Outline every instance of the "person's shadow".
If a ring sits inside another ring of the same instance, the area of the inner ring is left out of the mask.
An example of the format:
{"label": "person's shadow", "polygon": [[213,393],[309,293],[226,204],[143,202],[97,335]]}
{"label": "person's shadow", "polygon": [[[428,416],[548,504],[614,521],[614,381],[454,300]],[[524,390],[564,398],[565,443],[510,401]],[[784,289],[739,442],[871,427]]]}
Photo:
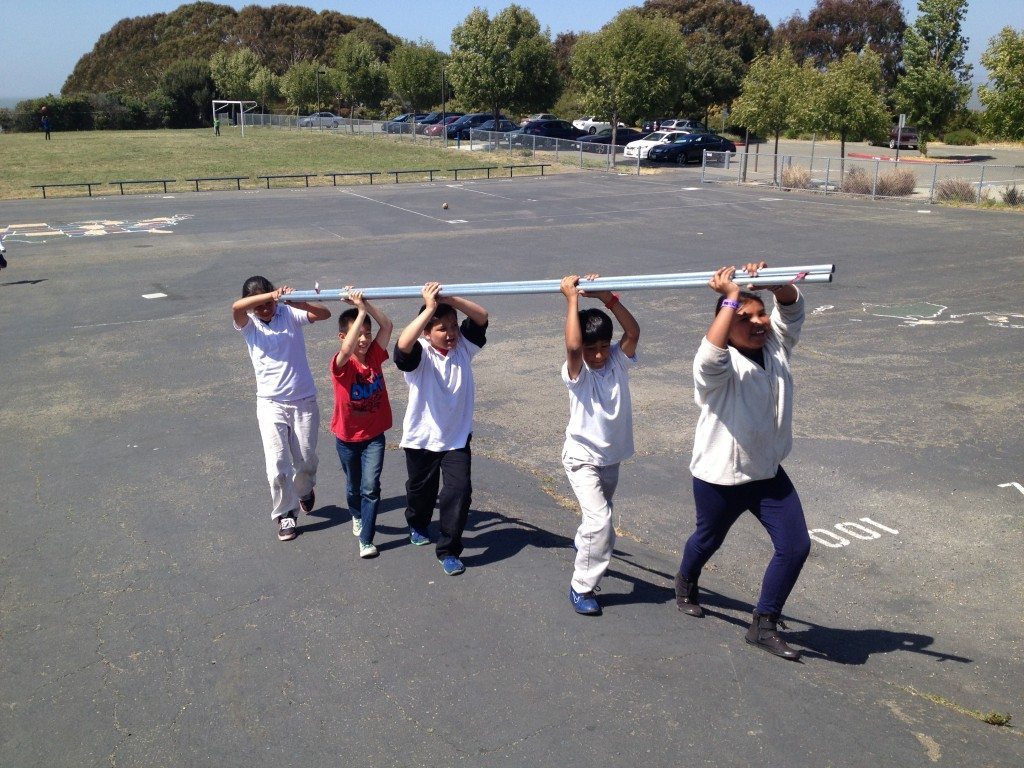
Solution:
{"label": "person's shadow", "polygon": [[[513,557],[527,547],[546,549],[565,549],[571,559],[574,543],[574,539],[538,527],[521,519],[483,510],[471,510],[466,532],[474,535],[464,541],[467,548],[473,550],[480,548],[482,552],[461,556],[467,566],[479,566],[493,563]],[[631,591],[620,594],[602,594],[601,605],[608,606],[622,604],[645,603],[663,604],[674,599],[674,590],[610,567],[607,576],[631,584]],[[632,568],[650,573],[670,583],[674,577],[636,563],[628,552],[616,548],[613,553],[613,565],[616,560],[630,564]]]}
{"label": "person's shadow", "polygon": [[[332,504],[316,508],[305,517],[316,521],[298,526],[298,533],[303,534],[319,532],[341,525],[351,524],[352,518],[349,509]],[[382,525],[382,514],[406,507],[406,496],[404,495],[381,499],[381,508],[376,527],[377,534],[393,534],[406,533],[407,529],[403,515],[400,527]],[[400,546],[404,542],[400,540],[378,544],[378,550],[388,549]]]}
{"label": "person's shadow", "polygon": [[[805,657],[822,659],[840,664],[863,665],[871,655],[899,651],[917,653],[932,657],[941,662],[950,661],[961,663],[972,663],[973,659],[929,649],[935,641],[934,637],[924,634],[899,632],[877,629],[847,629],[828,627],[797,619],[784,617],[790,629],[784,631],[783,636],[787,643],[802,650]],[[743,628],[748,628],[754,605],[700,587],[700,600],[707,616],[714,617]],[[737,617],[722,610],[739,611],[744,617]]]}

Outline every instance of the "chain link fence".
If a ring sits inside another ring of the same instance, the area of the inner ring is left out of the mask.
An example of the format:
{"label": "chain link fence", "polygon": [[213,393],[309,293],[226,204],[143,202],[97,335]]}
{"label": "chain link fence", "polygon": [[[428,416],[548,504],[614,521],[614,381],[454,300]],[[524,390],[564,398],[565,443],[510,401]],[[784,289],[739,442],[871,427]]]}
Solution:
{"label": "chain link fence", "polygon": [[706,152],[701,171],[701,182],[763,185],[783,190],[807,190],[821,193],[865,196],[872,198],[906,198],[932,202],[941,201],[980,203],[987,200],[1017,204],[1019,187],[1024,191],[1024,168],[1009,165],[975,164],[891,160],[879,158],[823,157],[759,153],[722,153]]}

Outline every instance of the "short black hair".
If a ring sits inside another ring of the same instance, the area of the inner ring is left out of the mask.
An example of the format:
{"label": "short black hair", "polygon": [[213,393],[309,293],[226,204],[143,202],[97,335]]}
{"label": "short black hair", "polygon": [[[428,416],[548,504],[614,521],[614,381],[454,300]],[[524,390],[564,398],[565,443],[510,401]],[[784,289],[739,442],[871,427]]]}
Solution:
{"label": "short black hair", "polygon": [[256,275],[249,278],[244,282],[242,292],[242,297],[245,298],[256,295],[273,292],[275,289],[272,283],[266,278],[260,275]]}
{"label": "short black hair", "polygon": [[[347,332],[358,315],[359,311],[357,308],[351,308],[341,313],[338,319],[339,332]],[[368,316],[364,318],[364,325],[372,327],[370,318]]]}
{"label": "short black hair", "polygon": [[[435,310],[428,322],[425,328],[428,330],[434,327],[434,325],[443,320],[449,316],[454,316],[457,320],[457,313],[454,307],[446,303],[439,302],[436,306]],[[421,305],[418,315],[426,309],[426,304]]]}
{"label": "short black hair", "polygon": [[[753,300],[759,302],[764,307],[765,303],[761,296],[753,293],[742,291],[739,296],[740,305],[746,301]],[[716,317],[721,310],[723,301],[728,297],[721,294],[716,304],[715,313]]]}
{"label": "short black hair", "polygon": [[605,312],[596,308],[579,309],[578,315],[582,337],[582,341],[584,345],[600,342],[611,341],[614,329],[611,319]]}

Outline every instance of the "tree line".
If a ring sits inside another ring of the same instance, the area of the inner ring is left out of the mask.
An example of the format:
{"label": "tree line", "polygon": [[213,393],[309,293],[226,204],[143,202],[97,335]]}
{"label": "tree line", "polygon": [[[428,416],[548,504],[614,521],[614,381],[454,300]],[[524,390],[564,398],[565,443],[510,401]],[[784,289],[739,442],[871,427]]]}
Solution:
{"label": "tree line", "polygon": [[14,127],[27,130],[44,102],[56,128],[181,127],[207,125],[213,98],[254,100],[265,108],[307,113],[321,107],[347,115],[374,117],[394,111],[425,111],[446,101],[449,109],[522,113],[599,114],[615,124],[665,115],[716,117],[765,136],[813,131],[845,140],[882,138],[898,113],[918,127],[924,141],[953,128],[971,127],[993,138],[1024,139],[1024,31],[1007,27],[991,41],[982,58],[991,78],[978,94],[985,109],[979,114],[966,109],[972,86],[962,26],[969,0],[919,0],[916,22],[908,26],[899,0],[819,0],[806,18],[797,13],[775,27],[742,0],[648,0],[641,6],[624,10],[597,32],[550,34],[529,10],[514,4],[493,15],[477,7],[453,30],[451,51],[441,52],[428,42],[399,40],[371,20],[291,6],[232,8],[205,2],[183,6],[171,13],[121,20],[76,66],[60,96],[20,104]]}

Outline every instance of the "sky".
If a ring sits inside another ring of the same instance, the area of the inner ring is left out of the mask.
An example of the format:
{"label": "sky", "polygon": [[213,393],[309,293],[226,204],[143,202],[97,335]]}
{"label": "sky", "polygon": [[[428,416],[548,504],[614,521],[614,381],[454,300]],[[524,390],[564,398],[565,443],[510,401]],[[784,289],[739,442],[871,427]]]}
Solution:
{"label": "sky", "polygon": [[[0,24],[0,100],[57,94],[79,58],[91,50],[98,38],[122,18],[168,12],[185,3],[174,0],[7,0]],[[373,18],[393,34],[406,39],[432,41],[439,49],[449,50],[451,29],[459,24],[475,6],[484,8],[493,16],[513,1],[490,2],[486,0],[370,0],[324,1],[279,0],[319,10],[332,10],[356,16]],[[530,9],[553,36],[565,31],[596,31],[624,8],[643,3],[618,0],[518,0],[519,4]],[[969,40],[967,62],[974,65],[974,79],[982,83],[986,78],[979,56],[1003,26],[1024,29],[1024,2],[1020,0],[970,0],[963,31]],[[798,10],[806,17],[815,0],[746,0],[775,26]],[[916,0],[902,2],[909,22],[916,16]],[[222,2],[237,9],[254,4],[271,6],[274,2]]]}

